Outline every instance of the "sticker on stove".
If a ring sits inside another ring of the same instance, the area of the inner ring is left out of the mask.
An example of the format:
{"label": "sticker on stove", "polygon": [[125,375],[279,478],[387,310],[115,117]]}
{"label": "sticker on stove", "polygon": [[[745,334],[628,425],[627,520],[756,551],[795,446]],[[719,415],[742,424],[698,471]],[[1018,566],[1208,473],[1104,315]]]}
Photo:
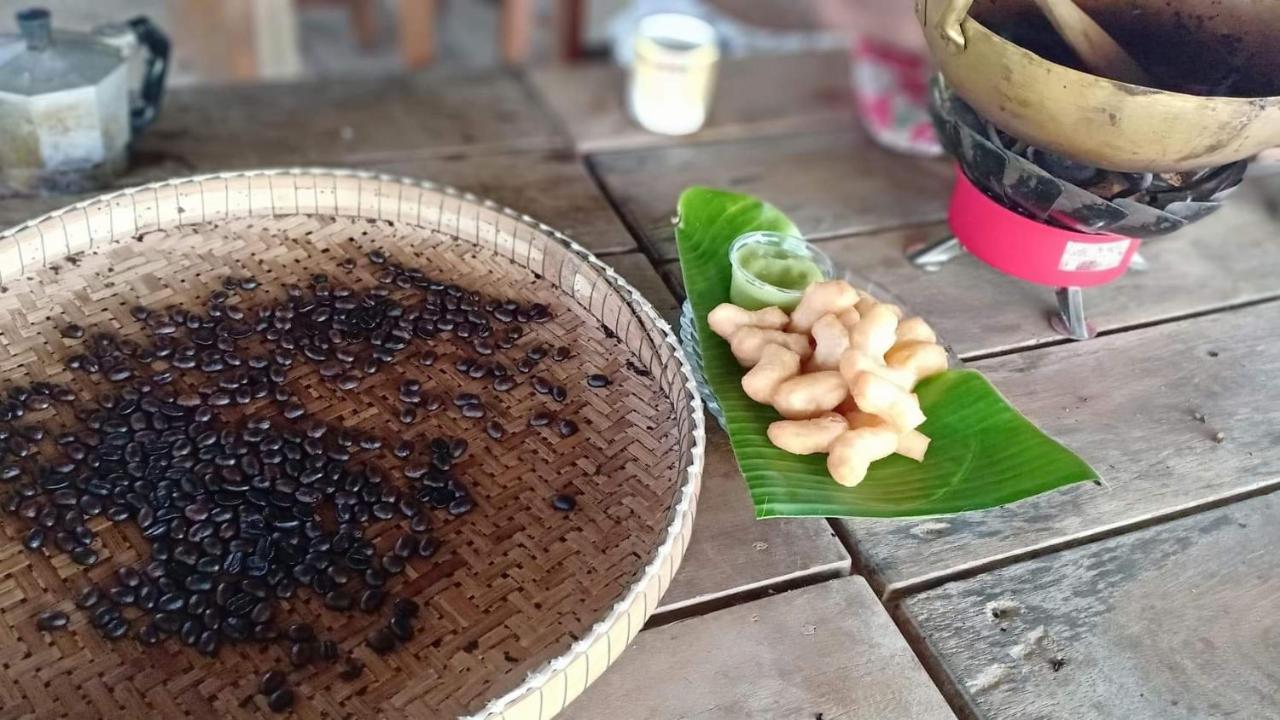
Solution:
{"label": "sticker on stove", "polygon": [[1125,239],[1112,242],[1086,243],[1068,241],[1059,263],[1059,270],[1066,272],[1095,272],[1113,269],[1121,265],[1133,241],[1132,239]]}

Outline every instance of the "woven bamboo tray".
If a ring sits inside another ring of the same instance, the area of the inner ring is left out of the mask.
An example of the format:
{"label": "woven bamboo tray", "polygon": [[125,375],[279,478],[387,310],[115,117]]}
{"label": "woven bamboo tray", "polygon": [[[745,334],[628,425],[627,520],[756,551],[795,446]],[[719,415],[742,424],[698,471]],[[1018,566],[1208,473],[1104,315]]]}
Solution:
{"label": "woven bamboo tray", "polygon": [[[577,419],[582,431],[566,440],[522,422],[543,401],[523,384],[508,394],[487,397],[492,415],[519,431],[498,443],[485,436],[482,422],[440,412],[406,427],[396,420],[396,387],[404,377],[418,377],[451,394],[464,386],[445,349],[435,369],[400,362],[371,378],[356,393],[340,391],[308,370],[290,382],[315,416],[395,440],[444,434],[466,437],[472,446],[461,471],[476,501],[476,510],[458,519],[435,514],[440,553],[414,563],[388,587],[423,604],[418,636],[391,655],[376,656],[362,643],[378,618],[325,612],[309,591],[281,604],[284,616],[312,622],[366,664],[365,673],[351,683],[337,679],[337,665],[319,664],[288,672],[297,696],[293,717],[550,719],[611,665],[650,616],[680,563],[691,530],[704,453],[702,408],[688,367],[669,328],[633,288],[588,252],[546,225],[482,199],[435,184],[360,172],[308,169],[219,174],[146,185],[77,204],[0,233],[0,369],[8,385],[44,380],[72,383],[82,394],[94,389],[84,375],[71,376],[61,363],[78,341],[61,338],[57,328],[68,322],[128,333],[142,329],[127,313],[134,303],[156,307],[203,302],[228,274],[254,276],[276,297],[282,286],[324,271],[350,285],[375,285],[364,255],[372,249],[471,289],[551,305],[555,319],[529,333],[534,340],[573,348],[572,359],[544,370],[572,391],[564,411]],[[147,545],[131,522],[113,526],[95,517],[103,561],[87,571],[60,553],[27,552],[19,544],[27,522],[6,513],[0,520],[0,717],[238,718],[272,716],[254,689],[262,671],[288,667],[283,644],[227,644],[213,660],[172,639],[146,649],[130,638],[106,642],[71,603],[75,591],[124,564],[139,564]],[[54,606],[72,616],[71,631],[47,634],[34,629],[34,616]],[[572,514],[553,511],[548,498],[557,492],[573,492],[579,505]],[[614,382],[602,391],[588,390],[581,379],[590,372],[608,372]],[[348,256],[363,262],[352,272],[337,267]],[[32,415],[55,425],[57,407]],[[393,469],[397,461],[388,453],[378,461]]]}

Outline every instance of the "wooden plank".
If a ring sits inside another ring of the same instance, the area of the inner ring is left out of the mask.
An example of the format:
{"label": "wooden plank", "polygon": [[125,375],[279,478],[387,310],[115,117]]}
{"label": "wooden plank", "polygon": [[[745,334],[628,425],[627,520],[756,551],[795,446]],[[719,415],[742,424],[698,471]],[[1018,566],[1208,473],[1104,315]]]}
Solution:
{"label": "wooden plank", "polygon": [[[1274,251],[1277,222],[1274,209],[1280,202],[1280,176],[1249,180],[1217,214],[1174,235],[1148,242],[1142,250],[1152,269],[1146,272],[1132,272],[1117,282],[1084,293],[1090,321],[1101,331],[1108,332],[1280,296],[1280,253]],[[906,262],[904,247],[946,235],[945,224],[931,224],[907,229],[821,241],[819,245],[841,266],[849,269],[881,292],[887,292],[912,312],[926,317],[955,352],[966,358],[1063,341],[1047,322],[1056,309],[1052,291],[1003,275],[970,256],[959,257],[934,274],[923,272]],[[664,266],[664,270],[679,284],[678,268]]]}
{"label": "wooden plank", "polygon": [[1277,717],[1276,687],[1280,687],[1280,620],[1275,601],[1280,594],[1280,560],[1274,550],[1280,542],[1280,495],[1273,494],[949,584],[905,600],[905,614],[985,718],[1028,720],[1091,718],[1183,720]]}
{"label": "wooden plank", "polygon": [[167,98],[156,124],[138,141],[134,164],[156,166],[172,175],[191,169],[241,169],[245,167],[342,163],[417,156],[546,148],[563,144],[556,128],[519,78],[502,71],[455,72],[429,72],[356,82],[307,82],[175,89]]}
{"label": "wooden plank", "polygon": [[580,152],[596,152],[701,141],[737,139],[748,135],[846,127],[856,122],[850,82],[849,57],[844,51],[785,55],[768,55],[720,61],[712,107],[704,129],[693,135],[675,138],[648,133],[631,120],[625,107],[626,71],[612,64],[600,63],[548,66],[531,71],[528,76],[550,110],[556,113]]}
{"label": "wooden plank", "polygon": [[630,720],[717,720],[768,719],[887,720],[892,719],[937,720],[954,716],[863,579],[851,576],[640,633],[625,654],[558,717],[567,720],[626,718]]}
{"label": "wooden plank", "polygon": [[671,587],[661,600],[658,613],[686,614],[696,606],[708,603],[722,604],[736,596],[758,594],[773,588],[809,583],[848,574],[851,568],[850,558],[824,519],[784,519],[756,520],[747,487],[739,472],[725,434],[709,419],[707,455],[693,538]]}
{"label": "wooden plank", "polygon": [[944,219],[953,171],[945,161],[923,160],[892,154],[874,145],[860,129],[678,146],[592,156],[591,163],[620,210],[659,259],[675,259],[676,253],[671,222],[681,190],[689,185],[707,185],[758,195],[784,210],[809,238],[818,239],[936,221]]}
{"label": "wooden plank", "polygon": [[[595,253],[612,253],[636,250],[635,242],[579,159],[567,153],[551,152],[533,152],[495,155],[437,157],[368,164],[372,169],[445,183],[504,205],[554,227]],[[653,268],[645,262],[650,273]]]}
{"label": "wooden plank", "polygon": [[907,593],[949,577],[1036,554],[1231,497],[1280,486],[1280,452],[1276,432],[1280,420],[1280,318],[1275,302],[1105,337],[972,363],[1031,421],[1079,453],[1098,470],[1106,485],[1080,484],[995,510],[910,522],[870,520],[844,520],[866,569],[888,594]]}

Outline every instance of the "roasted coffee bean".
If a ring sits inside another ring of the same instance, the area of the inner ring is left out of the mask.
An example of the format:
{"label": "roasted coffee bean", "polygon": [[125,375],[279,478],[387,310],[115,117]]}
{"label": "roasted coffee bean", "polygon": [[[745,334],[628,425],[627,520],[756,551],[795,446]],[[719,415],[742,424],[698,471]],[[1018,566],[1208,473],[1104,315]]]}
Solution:
{"label": "roasted coffee bean", "polygon": [[405,563],[404,559],[393,554],[388,553],[382,557],[381,561],[382,567],[387,573],[394,574],[400,574],[405,568]]}
{"label": "roasted coffee bean", "polygon": [[573,511],[576,507],[576,500],[573,496],[565,494],[558,494],[553,496],[551,501],[554,508],[559,511],[566,512]]}
{"label": "roasted coffee bean", "polygon": [[507,392],[514,388],[516,384],[516,382],[514,378],[510,376],[502,376],[495,379],[493,386],[494,390],[498,392]]}
{"label": "roasted coffee bean", "polygon": [[33,551],[39,549],[44,545],[46,537],[46,529],[39,527],[33,527],[26,535],[23,542],[25,549]]}
{"label": "roasted coffee bean", "polygon": [[289,659],[291,664],[296,667],[302,667],[310,664],[314,658],[314,643],[310,641],[302,641],[291,644],[289,651]]}
{"label": "roasted coffee bean", "polygon": [[541,427],[547,425],[552,421],[552,417],[550,414],[543,411],[538,411],[531,416],[528,422],[531,427]]}
{"label": "roasted coffee bean", "polygon": [[103,625],[102,634],[109,639],[117,639],[125,635],[128,631],[130,627],[129,622],[121,617],[117,617]]}
{"label": "roasted coffee bean", "polygon": [[219,634],[214,630],[210,629],[202,632],[196,643],[196,647],[198,651],[207,656],[216,656],[219,645]]}
{"label": "roasted coffee bean", "polygon": [[419,542],[416,551],[418,555],[423,558],[428,558],[433,556],[437,551],[439,547],[439,542],[433,537],[428,536],[422,538]]}
{"label": "roasted coffee bean", "polygon": [[406,534],[399,537],[393,547],[392,552],[396,555],[402,558],[407,558],[413,555],[417,546],[418,540],[415,536]]}
{"label": "roasted coffee bean", "polygon": [[485,417],[487,413],[485,407],[478,403],[463,405],[460,412],[463,417],[471,419],[479,419]]}
{"label": "roasted coffee bean", "polygon": [[386,592],[378,588],[371,588],[364,591],[359,598],[358,606],[360,610],[367,613],[371,613],[380,608],[384,601],[386,596]]}
{"label": "roasted coffee bean", "polygon": [[75,339],[82,338],[85,334],[85,329],[77,324],[71,323],[64,326],[61,330],[62,337],[66,338]]}
{"label": "roasted coffee bean", "polygon": [[461,407],[471,404],[478,404],[481,400],[479,396],[473,393],[468,393],[464,392],[456,395],[453,400],[454,406]]}
{"label": "roasted coffee bean", "polygon": [[571,356],[571,352],[569,348],[565,346],[558,346],[554,351],[552,355],[552,359],[557,362],[562,362],[566,360]]}
{"label": "roasted coffee bean", "polygon": [[398,458],[403,459],[407,458],[413,454],[415,448],[413,442],[410,440],[406,439],[397,444],[393,450],[393,454]]}
{"label": "roasted coffee bean", "polygon": [[377,629],[367,637],[366,643],[373,651],[379,654],[387,654],[396,647],[396,638],[386,629]]}
{"label": "roasted coffee bean", "polygon": [[313,627],[307,623],[294,623],[287,628],[286,634],[289,639],[296,642],[301,642],[313,640],[315,636]]}
{"label": "roasted coffee bean", "polygon": [[79,547],[70,552],[70,556],[73,562],[86,566],[92,566],[96,564],[99,558],[98,553],[89,547]]}
{"label": "roasted coffee bean", "polygon": [[294,694],[292,689],[286,687],[278,690],[268,696],[267,701],[268,708],[273,712],[278,713],[282,713],[289,709],[294,703]]}
{"label": "roasted coffee bean", "polygon": [[417,363],[421,366],[426,367],[433,366],[438,358],[438,356],[436,352],[432,350],[427,350],[417,356]]}
{"label": "roasted coffee bean", "polygon": [[343,612],[350,610],[354,603],[352,596],[347,592],[339,590],[335,590],[325,595],[324,602],[327,608]]}
{"label": "roasted coffee bean", "polygon": [[125,586],[118,586],[109,589],[107,593],[108,597],[114,602],[119,605],[132,605],[136,601],[137,595],[137,589]]}
{"label": "roasted coffee bean", "polygon": [[420,611],[420,604],[416,601],[410,598],[399,598],[393,603],[392,612],[394,616],[416,617]]}
{"label": "roasted coffee bean", "polygon": [[360,386],[360,378],[354,374],[348,373],[338,377],[337,384],[340,389],[347,390],[353,390]]}
{"label": "roasted coffee bean", "polygon": [[339,653],[339,647],[336,641],[330,640],[324,640],[319,643],[317,652],[320,659],[327,662],[332,662],[337,660]]}
{"label": "roasted coffee bean", "polygon": [[556,430],[561,437],[567,438],[576,434],[579,428],[573,420],[569,419],[559,419],[556,424]]}
{"label": "roasted coffee bean", "polygon": [[469,495],[463,494],[454,499],[446,508],[450,515],[459,516],[465,514],[474,508],[474,502]]}
{"label": "roasted coffee bean", "polygon": [[407,642],[412,639],[415,633],[411,617],[406,615],[394,615],[388,623],[387,628],[396,639],[402,642]]}
{"label": "roasted coffee bean", "polygon": [[153,619],[153,623],[159,631],[165,634],[171,634],[178,633],[183,624],[183,620],[182,616],[176,613],[166,612],[156,613]]}
{"label": "roasted coffee bean", "polygon": [[37,618],[36,625],[37,629],[47,632],[64,628],[69,624],[69,617],[65,612],[54,610],[42,612]]}
{"label": "roasted coffee bean", "polygon": [[263,695],[270,696],[286,686],[287,678],[284,672],[277,670],[271,670],[264,674],[260,679],[258,686],[258,692]]}
{"label": "roasted coffee bean", "polygon": [[135,631],[135,636],[142,645],[150,646],[158,644],[161,638],[161,634],[157,627],[151,621],[140,627]]}
{"label": "roasted coffee bean", "polygon": [[527,351],[526,356],[529,360],[536,362],[541,360],[546,357],[549,351],[545,345],[539,344],[534,346]]}
{"label": "roasted coffee bean", "polygon": [[196,573],[187,577],[183,585],[189,590],[196,592],[204,592],[210,590],[213,584],[213,579],[211,575],[203,573]]}
{"label": "roasted coffee bean", "polygon": [[494,420],[487,423],[485,427],[486,434],[492,439],[499,440],[505,436],[506,430],[498,421]]}
{"label": "roasted coffee bean", "polygon": [[156,605],[158,609],[167,612],[176,612],[183,609],[186,604],[186,596],[177,592],[171,592],[163,595],[158,599]]}
{"label": "roasted coffee bean", "polygon": [[561,403],[565,402],[569,396],[567,390],[564,386],[556,385],[550,389],[550,395],[554,401]]}
{"label": "roasted coffee bean", "polygon": [[341,668],[338,673],[338,677],[346,681],[350,681],[359,677],[362,673],[365,665],[355,658],[349,656],[343,659]]}
{"label": "roasted coffee bean", "polygon": [[274,611],[271,603],[263,601],[255,605],[249,615],[249,620],[255,625],[262,625],[270,621]]}
{"label": "roasted coffee bean", "polygon": [[100,602],[102,595],[100,588],[95,585],[88,585],[77,596],[75,602],[76,606],[83,609],[91,608],[95,606]]}
{"label": "roasted coffee bean", "polygon": [[417,420],[417,410],[412,406],[406,405],[401,408],[399,412],[399,418],[400,422],[407,425],[412,424]]}
{"label": "roasted coffee bean", "polygon": [[588,375],[586,381],[589,386],[593,388],[603,388],[608,386],[612,380],[606,375],[597,373],[595,374]]}
{"label": "roasted coffee bean", "polygon": [[122,566],[116,570],[115,574],[118,581],[121,585],[132,588],[138,588],[142,583],[142,579],[138,571],[133,568],[126,566]]}
{"label": "roasted coffee bean", "polygon": [[530,381],[532,387],[536,393],[545,395],[550,393],[553,387],[552,383],[542,376],[534,376]]}

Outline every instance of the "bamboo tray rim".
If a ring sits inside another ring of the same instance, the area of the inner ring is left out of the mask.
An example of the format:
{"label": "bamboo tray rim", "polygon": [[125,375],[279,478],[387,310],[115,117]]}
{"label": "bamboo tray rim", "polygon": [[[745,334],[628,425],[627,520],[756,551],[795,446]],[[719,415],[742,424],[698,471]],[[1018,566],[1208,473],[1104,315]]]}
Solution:
{"label": "bamboo tray rim", "polygon": [[[218,172],[167,179],[96,195],[41,215],[0,232],[0,242],[14,238],[49,221],[61,219],[64,215],[141,193],[213,180],[229,180],[281,176],[368,180],[393,183],[442,193],[515,219],[539,231],[600,273],[628,302],[630,309],[652,324],[661,334],[662,342],[678,362],[687,400],[683,407],[676,406],[677,411],[690,413],[692,438],[687,466],[681,469],[678,499],[670,509],[671,522],[665,528],[665,537],[626,594],[563,654],[531,672],[518,687],[488,702],[480,711],[462,720],[514,720],[527,717],[551,718],[567,705],[569,695],[566,672],[575,661],[586,659],[583,690],[591,680],[589,649],[602,642],[608,644],[605,667],[613,663],[610,633],[622,620],[628,621],[628,643],[640,629],[630,627],[630,614],[639,601],[645,620],[652,613],[648,608],[668,589],[663,580],[666,569],[673,576],[686,548],[686,537],[693,522],[706,452],[705,421],[702,402],[692,367],[673,329],[644,296],[610,266],[562,232],[528,215],[451,185],[394,174],[347,168],[301,166]],[[559,676],[565,676],[564,703],[558,708],[545,708],[539,696],[537,715],[530,715],[523,701]],[[277,213],[273,206],[268,214],[252,210],[244,216],[313,214],[364,217],[359,213],[319,213],[294,210]],[[135,234],[162,227],[188,225],[181,218],[175,223],[159,223],[151,227],[134,227]],[[27,262],[20,254],[20,276],[27,274]],[[655,586],[657,597],[649,598],[650,586]]]}

